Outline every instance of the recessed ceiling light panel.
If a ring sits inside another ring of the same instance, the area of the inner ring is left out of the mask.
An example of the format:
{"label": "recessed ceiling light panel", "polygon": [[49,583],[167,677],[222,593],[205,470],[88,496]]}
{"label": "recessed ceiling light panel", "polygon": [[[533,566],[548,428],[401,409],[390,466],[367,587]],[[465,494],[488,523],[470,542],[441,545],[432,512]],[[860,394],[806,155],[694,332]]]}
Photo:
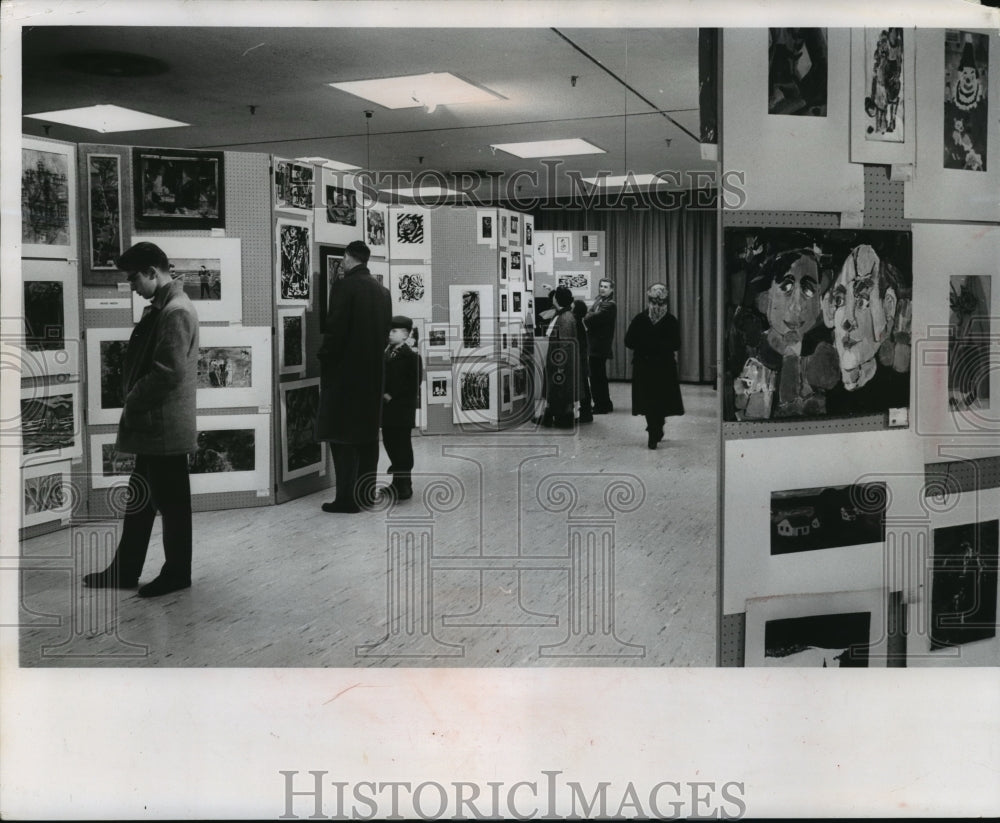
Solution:
{"label": "recessed ceiling light panel", "polygon": [[604,154],[606,151],[580,138],[496,144],[492,144],[492,149],[497,149],[524,159],[530,159],[546,157],[558,157],[593,154]]}
{"label": "recessed ceiling light panel", "polygon": [[439,105],[492,102],[502,99],[500,95],[467,82],[450,73],[443,72],[356,81],[329,83],[333,87],[390,109],[412,108],[426,105],[429,110]]}
{"label": "recessed ceiling light panel", "polygon": [[27,117],[105,133],[159,129],[186,126],[190,124],[113,105],[95,105],[88,107],[69,109],[25,115]]}
{"label": "recessed ceiling light panel", "polygon": [[362,167],[333,160],[323,157],[302,157],[295,159],[299,162],[310,163],[339,171],[347,171],[358,170]]}

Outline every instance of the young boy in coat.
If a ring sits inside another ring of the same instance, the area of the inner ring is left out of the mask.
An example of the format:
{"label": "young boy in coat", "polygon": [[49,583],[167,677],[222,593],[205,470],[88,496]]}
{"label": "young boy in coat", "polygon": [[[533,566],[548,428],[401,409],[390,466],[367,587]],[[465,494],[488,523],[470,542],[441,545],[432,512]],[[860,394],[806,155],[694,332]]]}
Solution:
{"label": "young boy in coat", "polygon": [[408,500],[413,495],[411,475],[414,459],[411,441],[411,430],[415,424],[415,417],[421,374],[421,363],[419,355],[406,342],[413,329],[413,322],[409,317],[398,315],[392,318],[389,334],[389,342],[384,355],[384,371],[385,377],[381,421],[382,441],[391,464],[389,470],[393,477],[391,487],[397,500]]}

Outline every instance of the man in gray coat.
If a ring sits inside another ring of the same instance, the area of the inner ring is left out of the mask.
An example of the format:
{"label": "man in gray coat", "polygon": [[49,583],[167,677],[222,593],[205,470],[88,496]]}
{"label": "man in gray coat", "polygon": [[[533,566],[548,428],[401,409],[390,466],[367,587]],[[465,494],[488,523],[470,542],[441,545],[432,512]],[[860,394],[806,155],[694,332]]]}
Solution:
{"label": "man in gray coat", "polygon": [[196,398],[198,347],[198,317],[181,281],[172,279],[166,254],[155,244],[144,242],[130,247],[117,261],[118,268],[126,274],[133,291],[151,301],[129,339],[122,370],[123,408],[117,439],[117,450],[136,455],[122,531],[114,561],[103,571],[84,575],[84,585],[94,588],[130,588],[137,587],[157,510],[162,516],[165,562],[157,578],[137,590],[140,597],[155,597],[191,586],[192,540],[192,517],[187,455],[197,449]]}
{"label": "man in gray coat", "polygon": [[390,292],[376,281],[367,268],[371,250],[362,241],[354,241],[345,248],[343,263],[344,273],[331,286],[323,342],[317,354],[321,362],[321,388],[316,437],[330,442],[336,478],[336,496],[334,501],[321,505],[324,511],[334,513],[355,513],[375,499],[375,481],[379,452],[378,438],[383,388],[383,359],[392,317]]}

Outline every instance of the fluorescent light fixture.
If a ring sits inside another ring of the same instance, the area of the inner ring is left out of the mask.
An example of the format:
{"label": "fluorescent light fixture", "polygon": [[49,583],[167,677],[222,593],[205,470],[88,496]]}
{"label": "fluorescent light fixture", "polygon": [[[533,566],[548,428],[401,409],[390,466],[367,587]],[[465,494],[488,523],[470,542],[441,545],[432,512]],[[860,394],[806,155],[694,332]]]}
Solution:
{"label": "fluorescent light fixture", "polygon": [[616,188],[628,186],[643,187],[662,185],[671,182],[658,175],[652,174],[631,174],[623,175],[584,178],[580,178],[585,182],[597,188]]}
{"label": "fluorescent light fixture", "polygon": [[25,115],[30,118],[48,121],[104,133],[158,129],[186,126],[191,124],[108,104]]}
{"label": "fluorescent light fixture", "polygon": [[316,164],[334,170],[343,171],[360,170],[359,166],[341,162],[322,157],[302,157],[295,159],[299,162]]}
{"label": "fluorescent light fixture", "polygon": [[519,142],[515,143],[491,144],[492,149],[497,149],[524,159],[529,159],[545,157],[556,157],[591,154],[603,154],[607,151],[579,138],[556,140]]}
{"label": "fluorescent light fixture", "polygon": [[329,83],[330,86],[390,109],[411,108],[425,105],[430,113],[439,105],[494,102],[502,97],[497,94],[467,82],[448,72],[434,72],[425,74],[356,81]]}
{"label": "fluorescent light fixture", "polygon": [[380,192],[395,194],[401,196],[413,198],[421,197],[419,198],[450,196],[457,196],[463,193],[458,191],[438,186],[428,186],[417,189],[415,188],[381,189]]}

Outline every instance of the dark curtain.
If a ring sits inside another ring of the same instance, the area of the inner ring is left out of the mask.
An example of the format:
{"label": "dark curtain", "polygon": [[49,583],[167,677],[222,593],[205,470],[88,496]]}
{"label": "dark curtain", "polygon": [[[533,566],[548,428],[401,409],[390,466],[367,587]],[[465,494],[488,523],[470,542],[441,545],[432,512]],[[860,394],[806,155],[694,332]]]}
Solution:
{"label": "dark curtain", "polygon": [[604,231],[606,243],[606,276],[615,281],[618,315],[613,356],[608,369],[609,378],[621,379],[631,378],[630,354],[622,342],[628,324],[635,315],[645,309],[645,292],[655,282],[665,283],[669,290],[670,311],[678,318],[683,346],[679,354],[679,375],[683,382],[714,382],[716,362],[716,322],[717,278],[715,274],[716,236],[716,216],[714,208],[692,208],[685,206],[668,210],[653,207],[625,209],[600,208],[556,210],[543,207],[533,210],[535,231]]}

